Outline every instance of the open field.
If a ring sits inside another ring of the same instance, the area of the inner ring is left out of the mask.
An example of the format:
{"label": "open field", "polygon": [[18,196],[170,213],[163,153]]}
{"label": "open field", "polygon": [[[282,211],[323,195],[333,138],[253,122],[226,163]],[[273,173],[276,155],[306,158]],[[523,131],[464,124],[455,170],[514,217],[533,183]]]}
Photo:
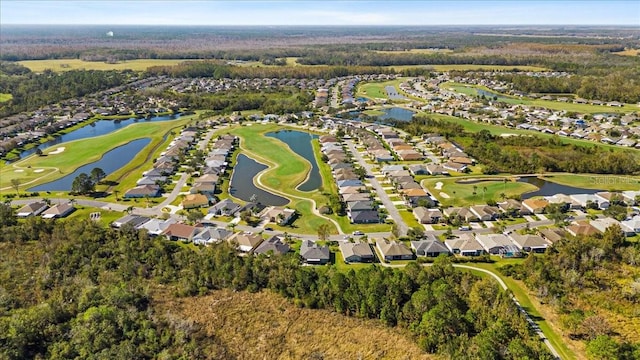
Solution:
{"label": "open field", "polygon": [[562,102],[550,100],[546,100],[514,97],[509,95],[499,93],[486,87],[448,82],[440,84],[440,88],[447,88],[462,93],[473,96],[477,95],[476,89],[484,90],[489,92],[498,94],[502,97],[497,100],[499,101],[511,104],[517,104],[542,107],[553,110],[562,110],[581,113],[627,113],[640,110],[639,106],[635,104],[625,104],[624,107],[616,107],[596,105],[586,104],[577,104],[570,102]]}
{"label": "open field", "polygon": [[626,49],[623,51],[617,52],[613,52],[613,54],[623,56],[640,56],[640,49]]}
{"label": "open field", "polygon": [[47,69],[54,71],[65,71],[82,69],[87,70],[124,70],[143,71],[152,66],[169,66],[178,64],[190,60],[180,59],[142,59],[123,61],[117,63],[95,62],[85,61],[78,59],[52,59],[48,60],[29,60],[17,62],[35,72],[42,72]]}
{"label": "open field", "polygon": [[217,290],[205,296],[181,298],[160,294],[153,296],[152,304],[159,314],[167,314],[172,317],[195,323],[200,328],[204,336],[216,338],[221,344],[213,348],[204,348],[202,353],[215,354],[224,351],[226,358],[253,359],[435,359],[436,356],[424,354],[408,335],[398,329],[386,327],[376,320],[364,320],[345,316],[326,310],[300,309],[285,299],[269,291],[250,293],[245,291]]}
{"label": "open field", "polygon": [[185,118],[175,121],[132,124],[120,130],[103,136],[64,143],[57,146],[66,148],[63,152],[51,155],[50,152],[57,152],[57,148],[49,148],[42,157],[33,155],[10,165],[3,165],[0,169],[2,176],[0,176],[0,189],[9,190],[11,186],[11,179],[19,179],[23,189],[54,180],[74,171],[80,166],[99,160],[107,151],[137,139],[146,138],[152,138],[150,142],[126,168],[130,169],[143,165],[148,153],[163,141],[163,136],[171,129],[188,122],[189,118]]}
{"label": "open field", "polygon": [[385,86],[392,86],[396,87],[397,92],[401,90],[397,86],[404,80],[398,79],[395,80],[382,82],[375,82],[365,83],[358,86],[356,92],[356,97],[365,97],[373,99],[389,99],[385,90]]}
{"label": "open field", "polygon": [[7,93],[0,93],[0,103],[2,103],[8,101],[12,99],[12,95]]}
{"label": "open field", "polygon": [[[450,178],[430,178],[422,181],[422,185],[441,202],[444,207],[449,206],[467,206],[477,204],[485,204],[489,200],[493,200],[497,202],[502,201],[501,194],[505,193],[506,197],[520,195],[527,192],[535,191],[537,187],[531,184],[518,182],[510,180],[504,181],[505,176],[486,176],[478,175],[478,176]],[[489,179],[489,181],[481,181],[473,183],[460,183],[461,180],[470,180],[472,179]],[[436,189],[437,183],[442,183],[441,189]],[[447,194],[449,198],[442,196],[441,193]],[[475,190],[476,194],[472,194]]]}

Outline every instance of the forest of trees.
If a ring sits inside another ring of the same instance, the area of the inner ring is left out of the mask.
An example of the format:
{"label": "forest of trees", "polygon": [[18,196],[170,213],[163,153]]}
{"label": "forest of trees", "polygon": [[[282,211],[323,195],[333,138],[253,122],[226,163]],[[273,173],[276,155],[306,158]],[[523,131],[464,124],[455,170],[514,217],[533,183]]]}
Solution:
{"label": "forest of trees", "polygon": [[567,238],[556,244],[543,256],[530,256],[521,265],[510,265],[503,267],[502,271],[506,274],[523,281],[541,300],[552,304],[561,315],[561,322],[572,338],[587,341],[587,354],[594,359],[640,359],[640,340],[637,329],[632,327],[625,328],[624,323],[613,324],[616,316],[631,319],[638,316],[637,311],[640,299],[640,273],[637,268],[640,263],[640,244],[627,242],[619,227],[613,225],[600,236]]}
{"label": "forest of trees", "polygon": [[8,115],[26,111],[32,111],[46,105],[72,98],[76,98],[123,84],[130,77],[126,72],[118,71],[96,71],[76,70],[56,73],[51,71],[46,71],[41,74],[26,72],[21,72],[14,66],[5,66],[1,69],[6,69],[15,75],[4,73],[0,77],[0,93],[8,93],[12,95],[13,99],[0,105],[0,118]]}
{"label": "forest of trees", "polygon": [[418,115],[410,122],[399,122],[395,125],[415,136],[430,133],[438,133],[459,144],[464,144],[464,151],[484,165],[484,172],[489,174],[501,172],[518,173],[559,172],[611,174],[622,174],[627,175],[636,173],[640,171],[640,165],[634,155],[624,151],[607,150],[594,146],[584,146],[564,143],[560,138],[551,137],[547,138],[534,135],[504,137],[493,135],[486,129],[476,133],[466,132],[461,125],[451,122],[436,120],[424,115]]}
{"label": "forest of trees", "polygon": [[[148,237],[147,233],[128,227],[115,231],[88,220],[45,221],[37,217],[16,224],[14,216],[4,216],[0,245],[0,356],[8,359],[49,358],[55,359],[86,358],[190,358],[215,358],[216,354],[202,354],[203,345],[217,342],[215,338],[205,336],[197,327],[168,314],[155,313],[153,303],[154,289],[162,288],[173,292],[175,296],[196,296],[214,289],[226,288],[241,291],[257,291],[269,289],[290,299],[299,306],[330,309],[347,316],[378,319],[388,325],[406,328],[425,351],[456,359],[553,359],[512,302],[509,294],[501,291],[494,281],[456,270],[446,258],[438,259],[433,266],[425,268],[413,263],[402,270],[385,269],[375,266],[357,271],[341,272],[334,267],[302,267],[295,253],[282,257],[250,256],[240,257],[226,244],[194,250],[163,239]],[[7,205],[0,205],[0,213],[5,215],[11,211]]]}

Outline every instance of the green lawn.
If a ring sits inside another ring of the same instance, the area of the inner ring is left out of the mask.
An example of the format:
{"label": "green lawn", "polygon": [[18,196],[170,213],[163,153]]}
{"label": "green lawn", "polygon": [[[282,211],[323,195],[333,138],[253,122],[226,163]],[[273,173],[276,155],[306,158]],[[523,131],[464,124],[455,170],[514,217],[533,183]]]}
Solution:
{"label": "green lawn", "polygon": [[575,104],[571,102],[562,102],[550,100],[545,100],[526,98],[521,98],[499,93],[486,87],[482,86],[449,82],[440,84],[440,87],[454,90],[457,92],[473,96],[477,95],[476,89],[479,89],[502,95],[498,100],[499,101],[511,104],[518,104],[543,107],[548,109],[557,110],[563,110],[581,113],[627,113],[640,110],[640,107],[634,104],[625,104],[623,108],[586,104]]}
{"label": "green lawn", "polygon": [[417,221],[417,220],[413,214],[413,213],[406,210],[399,210],[399,212],[402,218],[408,227],[411,228],[415,227],[423,229],[422,225]]}
{"label": "green lawn", "polygon": [[82,69],[89,70],[124,70],[145,71],[147,68],[155,66],[169,66],[178,64],[190,60],[180,59],[141,59],[122,61],[112,64],[104,62],[97,62],[85,61],[78,59],[50,59],[46,60],[33,60],[19,61],[18,63],[28,68],[34,72],[42,72],[47,69],[57,72]]}
{"label": "green lawn", "polygon": [[[11,190],[11,179],[18,179],[24,188],[48,182],[64,176],[85,164],[93,162],[101,158],[103,154],[114,148],[125,144],[137,139],[150,138],[151,142],[138,154],[133,161],[120,171],[142,167],[149,159],[149,152],[155,150],[165,134],[172,129],[190,121],[190,117],[185,117],[175,121],[144,123],[133,124],[115,132],[106,135],[64,143],[45,150],[44,156],[33,155],[10,165],[1,165],[0,170],[0,190]],[[50,154],[63,146],[65,151],[55,154]]]}
{"label": "green lawn", "polygon": [[[521,194],[537,190],[537,187],[531,184],[509,180],[503,182],[504,176],[472,176],[464,178],[430,178],[422,181],[422,185],[441,202],[443,206],[465,206],[481,204],[486,204],[488,200],[493,200],[497,202],[502,201],[501,193],[504,193],[507,197]],[[497,180],[482,181],[474,183],[460,183],[460,180],[467,179],[492,179],[493,177]],[[435,188],[438,182],[442,182],[442,189],[436,190]],[[447,194],[449,198],[442,196],[441,192]],[[476,194],[472,194],[475,190]]]}

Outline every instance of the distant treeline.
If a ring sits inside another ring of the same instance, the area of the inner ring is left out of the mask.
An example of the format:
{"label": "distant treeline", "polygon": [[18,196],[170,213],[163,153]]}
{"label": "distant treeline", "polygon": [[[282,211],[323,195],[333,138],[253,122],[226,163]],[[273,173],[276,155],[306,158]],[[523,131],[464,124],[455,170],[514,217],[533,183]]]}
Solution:
{"label": "distant treeline", "polygon": [[357,271],[341,272],[330,266],[312,267],[301,266],[298,255],[274,256],[240,256],[226,243],[195,250],[161,238],[149,238],[146,231],[138,231],[126,226],[118,232],[101,226],[89,220],[68,220],[53,223],[34,216],[18,225],[7,205],[0,204],[3,232],[0,237],[0,278],[2,285],[0,314],[0,357],[8,359],[43,358],[60,359],[96,357],[150,359],[162,354],[168,357],[204,358],[202,350],[216,343],[215,337],[206,336],[205,330],[172,315],[155,311],[151,289],[165,288],[164,296],[197,296],[216,289],[229,289],[252,292],[269,289],[291,300],[301,307],[329,309],[344,315],[379,320],[387,325],[405,328],[424,351],[456,359],[553,359],[551,355],[528,324],[507,293],[501,290],[492,278],[482,279],[468,272],[456,271],[445,256],[426,268],[414,263],[401,270],[373,266]]}
{"label": "distant treeline", "polygon": [[1,69],[21,74],[12,76],[4,75],[0,76],[0,93],[9,93],[13,96],[11,100],[0,105],[0,118],[13,114],[26,111],[32,111],[43,106],[56,103],[62,100],[81,97],[96,92],[121,85],[130,77],[126,72],[116,71],[96,71],[76,70],[57,73],[46,71],[41,74],[19,71],[19,67],[4,64]]}
{"label": "distant treeline", "polygon": [[366,74],[396,74],[393,69],[380,67],[366,66],[334,66],[304,67],[251,67],[233,66],[214,61],[204,61],[202,62],[187,62],[172,66],[157,66],[147,69],[147,74],[152,75],[166,75],[174,77],[185,77],[189,78],[202,77],[206,77],[218,79],[227,78],[235,78],[239,79],[246,78],[318,78],[327,79],[351,75]]}

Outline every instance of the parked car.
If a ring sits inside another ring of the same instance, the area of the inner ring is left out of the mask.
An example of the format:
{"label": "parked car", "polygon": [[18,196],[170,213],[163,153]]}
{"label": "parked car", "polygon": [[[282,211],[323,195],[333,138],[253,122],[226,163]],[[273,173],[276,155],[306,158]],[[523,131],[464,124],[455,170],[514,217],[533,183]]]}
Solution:
{"label": "parked car", "polygon": [[463,226],[459,227],[459,230],[462,231],[470,231],[471,229],[471,227],[469,226]]}
{"label": "parked car", "polygon": [[361,231],[354,231],[353,234],[355,236],[362,236],[365,234]]}

